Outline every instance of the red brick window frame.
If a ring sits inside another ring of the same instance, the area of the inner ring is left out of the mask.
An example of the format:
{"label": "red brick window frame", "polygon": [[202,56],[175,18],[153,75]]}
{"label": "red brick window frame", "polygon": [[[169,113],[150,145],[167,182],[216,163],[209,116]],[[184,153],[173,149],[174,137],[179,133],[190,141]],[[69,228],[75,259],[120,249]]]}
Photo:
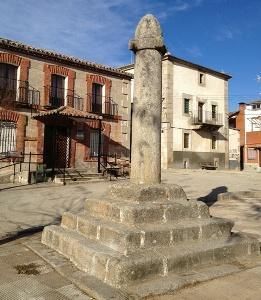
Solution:
{"label": "red brick window frame", "polygon": [[109,79],[100,75],[88,74],[86,75],[87,89],[87,100],[86,109],[88,112],[92,112],[92,105],[93,83],[96,83],[105,86],[105,99],[109,99],[111,96],[111,91],[112,81]]}
{"label": "red brick window frame", "polygon": [[[93,120],[85,123],[85,148],[84,161],[97,161],[97,158],[95,157],[91,157],[90,154],[90,135],[91,129],[99,129],[99,121],[97,120]],[[111,125],[108,123],[102,121],[101,126],[102,133],[104,138],[103,145],[102,153],[108,153],[109,147],[110,134],[111,130]]]}
{"label": "red brick window frame", "polygon": [[49,103],[49,92],[48,87],[52,86],[51,85],[51,82],[52,74],[54,74],[62,76],[66,78],[67,78],[67,86],[64,88],[67,89],[67,106],[69,106],[73,107],[74,103],[73,102],[74,86],[76,74],[76,72],[68,68],[57,65],[44,64],[44,88],[45,86],[44,95],[44,105],[48,105]]}
{"label": "red brick window frame", "polygon": [[4,63],[13,65],[18,67],[18,72],[17,77],[20,81],[19,80],[21,86],[26,81],[28,81],[29,76],[30,60],[26,58],[21,57],[14,54],[8,53],[0,53],[0,63]]}

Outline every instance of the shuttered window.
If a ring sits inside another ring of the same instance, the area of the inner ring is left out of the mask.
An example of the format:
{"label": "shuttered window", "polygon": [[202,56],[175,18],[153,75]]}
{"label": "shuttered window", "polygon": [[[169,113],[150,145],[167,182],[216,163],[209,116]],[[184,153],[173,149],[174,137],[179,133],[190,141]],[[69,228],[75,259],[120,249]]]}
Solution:
{"label": "shuttered window", "polygon": [[185,114],[189,114],[190,112],[190,99],[186,98],[184,98],[184,112]]}
{"label": "shuttered window", "polygon": [[16,123],[12,122],[0,122],[0,154],[5,155],[9,153],[9,152],[13,152],[16,151]]}

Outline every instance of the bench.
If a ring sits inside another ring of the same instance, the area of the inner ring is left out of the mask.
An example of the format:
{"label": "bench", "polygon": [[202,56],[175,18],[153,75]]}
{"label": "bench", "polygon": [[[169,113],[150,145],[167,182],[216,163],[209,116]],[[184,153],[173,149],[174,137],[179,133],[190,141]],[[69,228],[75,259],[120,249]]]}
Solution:
{"label": "bench", "polygon": [[201,165],[201,169],[212,170],[216,170],[217,168],[217,166],[212,162],[202,162]]}

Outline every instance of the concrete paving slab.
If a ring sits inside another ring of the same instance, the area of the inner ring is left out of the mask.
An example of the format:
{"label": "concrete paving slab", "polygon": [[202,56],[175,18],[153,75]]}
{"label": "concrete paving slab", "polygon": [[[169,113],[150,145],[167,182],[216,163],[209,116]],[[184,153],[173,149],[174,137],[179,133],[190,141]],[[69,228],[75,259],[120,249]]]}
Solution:
{"label": "concrete paving slab", "polygon": [[[0,300],[36,300],[44,300],[48,299],[53,300],[69,300],[73,299],[84,300],[90,300],[92,299],[76,287],[68,280],[55,271],[53,268],[37,255],[24,245],[22,243],[30,239],[32,243],[36,241],[39,243],[40,238],[40,234],[29,237],[23,238],[4,245],[0,246]],[[13,252],[8,251],[13,247]]]}

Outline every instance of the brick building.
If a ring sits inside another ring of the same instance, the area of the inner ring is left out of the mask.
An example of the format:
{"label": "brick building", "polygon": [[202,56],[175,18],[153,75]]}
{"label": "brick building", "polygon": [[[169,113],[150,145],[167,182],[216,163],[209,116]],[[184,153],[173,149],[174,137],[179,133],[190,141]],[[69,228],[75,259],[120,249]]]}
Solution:
{"label": "brick building", "polygon": [[247,103],[239,103],[239,110],[230,114],[229,119],[229,124],[230,128],[235,128],[240,130],[240,169],[259,169],[261,166],[261,100],[254,100]]}
{"label": "brick building", "polygon": [[0,39],[0,153],[1,159],[0,163],[4,163],[7,156],[18,156],[22,153],[33,153],[32,159],[37,162],[46,164],[47,168],[55,167],[97,169],[97,159],[98,154],[105,158],[116,154],[120,157],[129,157],[130,83],[131,75],[119,70],[50,51],[36,48],[5,39]]}

